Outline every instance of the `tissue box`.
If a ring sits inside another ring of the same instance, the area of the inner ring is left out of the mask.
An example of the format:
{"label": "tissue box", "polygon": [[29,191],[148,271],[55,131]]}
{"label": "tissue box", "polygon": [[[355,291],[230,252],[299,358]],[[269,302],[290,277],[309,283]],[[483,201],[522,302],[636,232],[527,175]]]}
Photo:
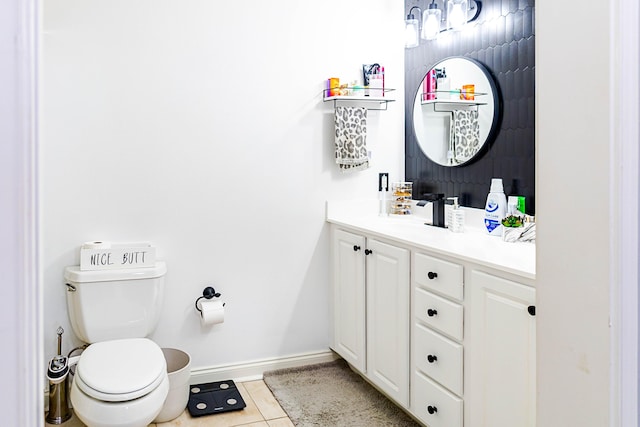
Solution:
{"label": "tissue box", "polygon": [[156,257],[156,248],[148,243],[119,243],[97,242],[88,242],[83,244],[80,250],[80,270],[84,271],[99,270],[122,269],[152,267],[155,265]]}

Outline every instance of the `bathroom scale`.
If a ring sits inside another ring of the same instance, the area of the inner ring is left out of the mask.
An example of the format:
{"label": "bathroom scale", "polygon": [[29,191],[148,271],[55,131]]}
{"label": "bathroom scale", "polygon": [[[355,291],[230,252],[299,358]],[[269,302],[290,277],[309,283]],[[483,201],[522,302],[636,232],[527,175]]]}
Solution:
{"label": "bathroom scale", "polygon": [[235,384],[231,379],[224,381],[191,385],[187,407],[191,416],[195,417],[243,409],[247,406]]}

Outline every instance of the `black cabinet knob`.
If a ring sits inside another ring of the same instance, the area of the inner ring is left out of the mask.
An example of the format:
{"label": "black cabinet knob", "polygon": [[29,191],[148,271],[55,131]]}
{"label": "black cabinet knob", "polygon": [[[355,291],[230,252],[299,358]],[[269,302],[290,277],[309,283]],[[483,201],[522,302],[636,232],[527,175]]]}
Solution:
{"label": "black cabinet knob", "polygon": [[361,247],[357,245],[354,245],[353,248],[354,251],[357,251],[361,249]]}
{"label": "black cabinet knob", "polygon": [[374,251],[367,249],[365,249],[365,255],[368,255],[372,253]]}
{"label": "black cabinet knob", "polygon": [[427,275],[430,280],[432,280],[438,277],[438,274],[435,272],[431,272],[430,270]]}
{"label": "black cabinet knob", "polygon": [[437,412],[437,407],[429,405],[427,408],[428,413],[433,415],[433,414]]}
{"label": "black cabinet knob", "polygon": [[427,359],[429,363],[433,363],[438,360],[437,357],[438,356],[433,355],[429,355],[428,354]]}
{"label": "black cabinet knob", "polygon": [[433,309],[429,309],[427,310],[427,314],[429,317],[433,317],[437,315],[438,314],[437,310]]}
{"label": "black cabinet knob", "polygon": [[531,316],[535,316],[536,314],[536,307],[532,305],[530,306],[527,307],[528,312]]}

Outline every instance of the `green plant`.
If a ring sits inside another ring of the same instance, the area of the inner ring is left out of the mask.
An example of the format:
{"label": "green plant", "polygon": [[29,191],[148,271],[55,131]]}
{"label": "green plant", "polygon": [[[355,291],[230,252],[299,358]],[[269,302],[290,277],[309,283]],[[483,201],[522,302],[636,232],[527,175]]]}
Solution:
{"label": "green plant", "polygon": [[518,227],[522,227],[524,224],[524,216],[520,217],[522,216],[508,215],[510,216],[505,217],[501,222],[504,227],[514,228]]}

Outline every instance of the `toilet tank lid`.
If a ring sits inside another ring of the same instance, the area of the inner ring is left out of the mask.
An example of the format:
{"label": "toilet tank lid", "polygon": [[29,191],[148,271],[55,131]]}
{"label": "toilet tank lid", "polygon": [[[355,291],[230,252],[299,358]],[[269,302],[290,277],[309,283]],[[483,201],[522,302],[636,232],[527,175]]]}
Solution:
{"label": "toilet tank lid", "polygon": [[166,264],[162,261],[157,261],[154,266],[150,267],[125,269],[109,270],[81,271],[79,266],[69,266],[65,268],[64,276],[65,280],[76,283],[113,281],[126,280],[151,279],[163,276],[166,272]]}

